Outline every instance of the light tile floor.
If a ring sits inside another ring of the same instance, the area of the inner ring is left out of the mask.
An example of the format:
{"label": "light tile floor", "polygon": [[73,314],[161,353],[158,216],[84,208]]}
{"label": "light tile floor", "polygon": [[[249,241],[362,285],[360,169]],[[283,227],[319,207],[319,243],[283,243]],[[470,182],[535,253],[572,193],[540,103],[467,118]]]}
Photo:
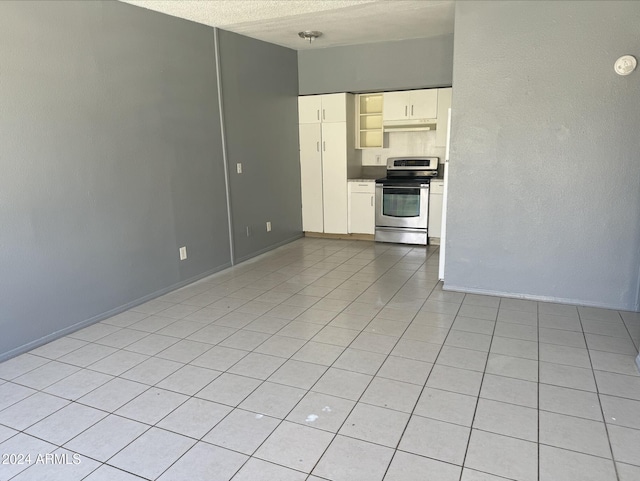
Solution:
{"label": "light tile floor", "polygon": [[[640,481],[640,376],[633,362],[640,339],[640,314],[575,306],[445,292],[437,281],[438,249],[305,238],[198,282],[0,364],[0,480],[125,481],[132,480],[245,481],[497,481],[503,479],[530,481]],[[38,455],[57,455],[57,463],[36,463]],[[31,464],[19,457],[31,455]]]}

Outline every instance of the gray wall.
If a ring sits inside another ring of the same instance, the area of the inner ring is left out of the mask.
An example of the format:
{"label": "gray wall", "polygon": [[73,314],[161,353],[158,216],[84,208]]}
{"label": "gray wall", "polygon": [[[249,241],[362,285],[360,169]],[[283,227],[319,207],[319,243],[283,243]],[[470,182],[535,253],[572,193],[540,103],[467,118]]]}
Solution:
{"label": "gray wall", "polygon": [[436,37],[319,49],[303,50],[298,52],[299,75],[299,93],[302,95],[341,92],[357,92],[445,87],[452,86],[453,44],[453,34]]}
{"label": "gray wall", "polygon": [[[0,226],[0,359],[87,322],[224,266],[230,262],[215,64],[214,31],[210,28],[117,2],[2,2],[0,9]],[[178,247],[186,244],[189,258],[183,262],[178,261]]]}
{"label": "gray wall", "polygon": [[[219,29],[220,65],[225,132],[230,180],[231,204],[234,234],[234,252],[236,260],[243,260],[300,236],[302,232],[300,175],[297,121],[297,59],[295,51]],[[236,163],[243,163],[243,174],[236,174]],[[272,232],[266,233],[266,221],[272,221]],[[251,235],[247,238],[246,231],[249,226]]]}
{"label": "gray wall", "polygon": [[539,298],[560,299],[577,303],[638,311],[638,276],[640,261],[640,135],[640,72],[621,78],[613,70],[614,59],[626,53],[640,58],[640,3],[636,2],[500,2],[457,2],[455,22],[454,91],[445,288]]}

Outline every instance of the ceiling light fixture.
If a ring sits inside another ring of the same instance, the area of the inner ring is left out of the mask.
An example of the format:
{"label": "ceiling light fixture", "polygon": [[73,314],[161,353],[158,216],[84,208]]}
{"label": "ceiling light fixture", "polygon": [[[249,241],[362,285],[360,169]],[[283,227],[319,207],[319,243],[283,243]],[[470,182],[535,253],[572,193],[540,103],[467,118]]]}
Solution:
{"label": "ceiling light fixture", "polygon": [[322,36],[322,32],[318,31],[302,31],[298,33],[299,37],[309,41],[309,43],[321,36]]}

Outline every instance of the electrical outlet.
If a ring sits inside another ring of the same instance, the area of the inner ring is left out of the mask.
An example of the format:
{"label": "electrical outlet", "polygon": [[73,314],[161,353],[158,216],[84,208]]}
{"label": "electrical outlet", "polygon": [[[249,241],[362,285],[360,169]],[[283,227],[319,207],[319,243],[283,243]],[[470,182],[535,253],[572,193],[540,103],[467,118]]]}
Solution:
{"label": "electrical outlet", "polygon": [[242,169],[242,165],[241,163],[237,163],[237,172],[238,174],[242,174],[243,170]]}
{"label": "electrical outlet", "polygon": [[269,221],[267,221],[266,224],[266,230],[267,232],[271,232],[272,228],[271,222]]}
{"label": "electrical outlet", "polygon": [[381,155],[377,155],[375,156],[376,162],[376,164],[380,164],[381,162]]}
{"label": "electrical outlet", "polygon": [[179,250],[180,260],[184,260],[187,259],[187,250],[186,246],[182,246],[184,247],[180,247]]}
{"label": "electrical outlet", "polygon": [[246,226],[246,236],[249,237],[250,237],[251,233],[251,229],[250,226]]}

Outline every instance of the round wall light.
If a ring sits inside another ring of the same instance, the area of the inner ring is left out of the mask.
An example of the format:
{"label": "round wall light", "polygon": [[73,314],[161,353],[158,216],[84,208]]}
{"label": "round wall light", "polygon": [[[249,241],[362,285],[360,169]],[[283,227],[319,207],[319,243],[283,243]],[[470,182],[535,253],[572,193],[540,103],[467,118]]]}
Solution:
{"label": "round wall light", "polygon": [[617,74],[623,76],[629,75],[636,69],[637,65],[637,61],[635,57],[631,55],[624,55],[617,59],[614,65],[614,69]]}

